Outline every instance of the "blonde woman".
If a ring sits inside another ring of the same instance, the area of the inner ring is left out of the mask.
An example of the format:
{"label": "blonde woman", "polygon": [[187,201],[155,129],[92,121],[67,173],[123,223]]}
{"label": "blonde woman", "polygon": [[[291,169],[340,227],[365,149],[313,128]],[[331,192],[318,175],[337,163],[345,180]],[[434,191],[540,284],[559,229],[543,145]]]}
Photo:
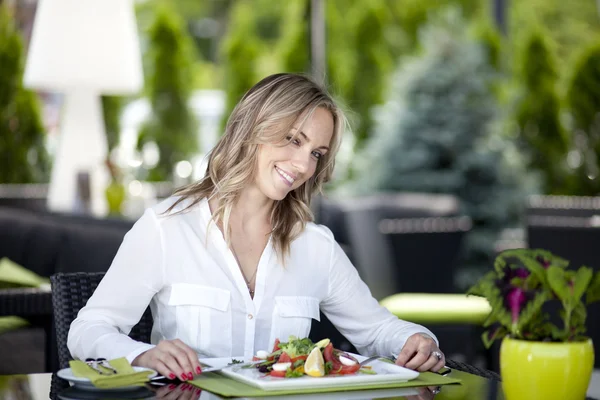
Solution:
{"label": "blonde woman", "polygon": [[[202,372],[197,357],[253,356],[258,350],[271,349],[276,338],[305,337],[309,334],[312,319],[319,319],[320,309],[362,354],[398,355],[397,364],[416,370],[440,370],[445,361],[434,335],[424,327],[398,319],[377,303],[328,229],[313,223],[309,207],[312,194],[331,178],[336,154],[346,122],[344,115],[326,91],[307,77],[293,74],[277,74],[264,79],[248,91],[231,114],[223,137],[211,152],[206,176],[198,182],[180,190],[173,197],[146,211],[127,235],[105,277],[71,326],[68,339],[69,350],[76,359],[126,357],[132,364],[151,368],[172,379],[187,380]],[[136,342],[126,335],[138,321],[149,304],[152,311],[154,322],[150,343]]]}

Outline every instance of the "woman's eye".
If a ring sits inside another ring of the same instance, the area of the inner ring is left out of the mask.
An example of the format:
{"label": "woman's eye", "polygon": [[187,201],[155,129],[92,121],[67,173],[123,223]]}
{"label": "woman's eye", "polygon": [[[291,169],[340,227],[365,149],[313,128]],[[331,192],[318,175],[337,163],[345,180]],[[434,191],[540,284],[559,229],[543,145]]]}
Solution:
{"label": "woman's eye", "polygon": [[295,138],[291,137],[293,136],[289,136],[285,138],[287,141],[296,145],[300,145],[301,143],[299,139]]}
{"label": "woman's eye", "polygon": [[313,151],[312,153],[313,157],[314,157],[318,160],[322,158],[323,156],[323,154],[317,151]]}

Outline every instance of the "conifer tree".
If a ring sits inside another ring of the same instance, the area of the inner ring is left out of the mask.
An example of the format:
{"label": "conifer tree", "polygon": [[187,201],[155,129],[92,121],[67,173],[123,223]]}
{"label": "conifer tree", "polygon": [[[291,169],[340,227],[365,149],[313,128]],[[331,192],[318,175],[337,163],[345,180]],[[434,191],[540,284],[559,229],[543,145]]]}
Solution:
{"label": "conifer tree", "polygon": [[50,164],[48,155],[45,148],[45,135],[37,96],[32,92],[24,88],[22,84],[22,77],[24,69],[24,59],[22,39],[5,5],[0,4],[0,183],[27,183],[44,182],[48,180]]}
{"label": "conifer tree", "polygon": [[168,7],[167,3],[161,3],[156,12],[156,18],[150,28],[150,48],[149,52],[150,62],[146,64],[151,69],[145,73],[148,77],[148,88],[151,104],[151,116],[141,129],[138,146],[153,141],[157,144],[160,154],[159,164],[150,172],[148,179],[153,181],[168,180],[172,177],[172,171],[176,163],[187,159],[197,151],[198,145],[197,121],[188,105],[189,98],[191,93],[191,75],[192,49],[190,40],[177,14]]}
{"label": "conifer tree", "polygon": [[401,65],[393,76],[387,101],[376,113],[374,130],[363,154],[358,157],[357,179],[349,186],[356,195],[378,192],[401,192],[442,193],[455,195],[462,203],[462,213],[471,217],[474,227],[465,240],[463,267],[475,273],[468,275],[474,279],[489,267],[494,257],[494,247],[498,234],[504,228],[517,223],[524,197],[518,177],[523,172],[507,168],[502,149],[492,146],[491,126],[497,116],[496,102],[491,85],[494,75],[484,48],[467,37],[463,19],[454,17],[430,24],[422,33],[423,54]]}
{"label": "conifer tree", "polygon": [[522,149],[527,156],[529,168],[538,172],[542,179],[542,192],[549,194],[564,194],[567,189],[568,174],[566,160],[570,142],[567,135],[561,124],[559,117],[559,100],[555,89],[557,82],[557,74],[553,58],[543,34],[539,31],[532,34],[523,50],[520,64],[519,79],[523,86],[523,92],[517,105],[516,120],[519,127],[520,135],[519,139]]}

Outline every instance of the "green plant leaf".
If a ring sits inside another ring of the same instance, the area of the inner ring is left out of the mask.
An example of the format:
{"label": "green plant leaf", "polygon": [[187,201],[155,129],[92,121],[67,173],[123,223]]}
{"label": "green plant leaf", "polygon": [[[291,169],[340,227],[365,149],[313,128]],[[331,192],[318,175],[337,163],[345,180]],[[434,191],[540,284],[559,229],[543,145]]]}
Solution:
{"label": "green plant leaf", "polygon": [[564,302],[568,302],[572,297],[571,291],[567,283],[565,275],[565,271],[560,268],[556,266],[550,266],[547,272],[548,282],[551,288],[559,298]]}
{"label": "green plant leaf", "polygon": [[600,300],[600,270],[594,274],[594,275],[589,286],[588,287],[586,293],[586,305]]}
{"label": "green plant leaf", "polygon": [[590,267],[581,266],[577,271],[572,281],[572,291],[573,301],[580,302],[588,287],[593,277],[593,271]]}
{"label": "green plant leaf", "polygon": [[486,331],[482,334],[482,340],[485,347],[489,349],[495,340],[501,339],[501,338],[505,337],[508,333],[507,329],[503,325],[498,325],[493,328]]}
{"label": "green plant leaf", "polygon": [[519,333],[525,330],[525,328],[533,318],[540,315],[542,307],[546,302],[550,298],[546,292],[537,292],[532,299],[527,302],[525,307],[522,309],[517,322],[517,329]]}

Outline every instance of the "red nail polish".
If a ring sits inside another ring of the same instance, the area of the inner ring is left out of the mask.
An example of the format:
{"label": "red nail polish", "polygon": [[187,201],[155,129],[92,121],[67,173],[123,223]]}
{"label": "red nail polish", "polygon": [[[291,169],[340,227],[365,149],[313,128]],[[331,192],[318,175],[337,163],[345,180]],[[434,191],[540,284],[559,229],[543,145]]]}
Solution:
{"label": "red nail polish", "polygon": [[178,385],[172,384],[171,384],[167,387],[171,390],[172,390],[178,387],[176,386]]}
{"label": "red nail polish", "polygon": [[186,373],[182,373],[181,376],[181,377],[183,380],[187,380],[188,379]]}
{"label": "red nail polish", "polygon": [[196,391],[196,395],[197,395],[201,394],[202,390],[199,388],[197,388]]}
{"label": "red nail polish", "polygon": [[193,379],[193,374],[192,372],[188,372],[187,376],[189,380]]}
{"label": "red nail polish", "polygon": [[181,391],[185,391],[187,389],[188,385],[189,384],[183,384],[179,386],[179,387]]}
{"label": "red nail polish", "polygon": [[199,366],[196,368],[196,371],[199,375],[202,371],[200,366]]}
{"label": "red nail polish", "polygon": [[176,377],[177,376],[173,373],[170,373],[169,376],[170,379],[175,379]]}

